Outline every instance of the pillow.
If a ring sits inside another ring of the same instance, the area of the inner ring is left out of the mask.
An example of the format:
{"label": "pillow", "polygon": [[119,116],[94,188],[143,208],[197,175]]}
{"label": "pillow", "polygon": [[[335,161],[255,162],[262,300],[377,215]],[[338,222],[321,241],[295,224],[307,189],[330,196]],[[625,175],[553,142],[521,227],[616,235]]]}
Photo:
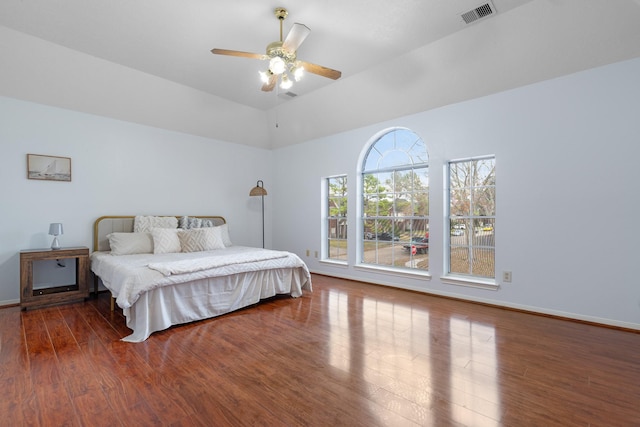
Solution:
{"label": "pillow", "polygon": [[124,255],[146,253],[153,253],[153,240],[150,233],[135,233],[115,232],[107,235],[109,242],[111,253],[113,255]]}
{"label": "pillow", "polygon": [[207,228],[199,228],[187,230],[181,230],[178,234],[182,251],[183,252],[195,252],[212,250],[217,249],[224,249],[225,246],[222,240],[221,230],[217,227],[209,227]]}
{"label": "pillow", "polygon": [[153,254],[170,253],[174,253],[181,252],[181,246],[178,234],[179,229],[163,228],[152,228],[151,233],[153,240]]}
{"label": "pillow", "polygon": [[178,224],[178,221],[176,217],[167,216],[163,217],[159,216],[135,216],[134,221],[134,232],[150,232],[154,228],[177,228]]}
{"label": "pillow", "polygon": [[225,224],[215,227],[220,229],[221,233],[222,240],[225,247],[233,246],[232,245],[232,244],[229,233],[228,224],[225,223]]}
{"label": "pillow", "polygon": [[179,219],[179,228],[186,229],[200,228],[207,227],[214,227],[213,221],[206,219],[197,218],[193,217],[184,216]]}

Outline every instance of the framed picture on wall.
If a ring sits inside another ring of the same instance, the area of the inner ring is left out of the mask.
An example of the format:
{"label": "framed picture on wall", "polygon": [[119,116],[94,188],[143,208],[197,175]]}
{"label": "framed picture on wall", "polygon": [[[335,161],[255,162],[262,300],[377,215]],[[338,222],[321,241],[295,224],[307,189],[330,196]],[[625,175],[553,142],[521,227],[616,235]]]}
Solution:
{"label": "framed picture on wall", "polygon": [[71,181],[71,158],[55,156],[32,154],[27,154],[27,179],[62,181]]}

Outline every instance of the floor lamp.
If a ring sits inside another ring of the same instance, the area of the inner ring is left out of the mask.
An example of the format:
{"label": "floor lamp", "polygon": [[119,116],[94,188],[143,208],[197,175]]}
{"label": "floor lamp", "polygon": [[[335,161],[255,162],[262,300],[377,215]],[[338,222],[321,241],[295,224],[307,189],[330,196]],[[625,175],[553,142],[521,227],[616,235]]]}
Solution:
{"label": "floor lamp", "polygon": [[252,196],[260,196],[262,205],[262,247],[265,248],[265,237],[264,214],[264,196],[267,195],[267,191],[264,189],[264,185],[262,180],[258,180],[256,186],[252,188],[249,195]]}

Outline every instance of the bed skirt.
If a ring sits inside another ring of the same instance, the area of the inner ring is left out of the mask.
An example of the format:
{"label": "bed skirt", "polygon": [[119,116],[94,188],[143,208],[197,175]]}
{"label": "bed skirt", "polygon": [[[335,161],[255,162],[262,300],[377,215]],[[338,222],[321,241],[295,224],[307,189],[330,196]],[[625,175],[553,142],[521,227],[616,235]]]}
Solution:
{"label": "bed skirt", "polygon": [[302,289],[311,290],[311,283],[304,268],[289,268],[246,272],[232,275],[201,279],[190,282],[156,288],[142,294],[132,307],[123,309],[127,326],[133,330],[132,334],[121,340],[131,342],[143,342],[154,332],[163,330],[176,325],[218,316],[258,303],[262,299],[269,298],[279,294],[286,294],[296,297],[302,296]]}

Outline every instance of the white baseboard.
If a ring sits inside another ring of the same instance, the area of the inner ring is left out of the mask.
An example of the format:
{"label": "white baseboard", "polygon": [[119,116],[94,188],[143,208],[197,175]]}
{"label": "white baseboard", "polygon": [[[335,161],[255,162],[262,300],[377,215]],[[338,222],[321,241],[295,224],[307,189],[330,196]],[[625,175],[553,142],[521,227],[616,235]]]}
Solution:
{"label": "white baseboard", "polygon": [[528,312],[535,314],[546,315],[597,324],[640,331],[640,324],[609,319],[550,309],[522,304],[512,303],[491,299],[474,297],[451,292],[446,292],[437,290],[420,288],[409,286],[403,286],[386,282],[366,279],[347,275],[329,274],[325,272],[310,271],[315,274],[345,279],[408,290],[434,295],[474,302]]}

